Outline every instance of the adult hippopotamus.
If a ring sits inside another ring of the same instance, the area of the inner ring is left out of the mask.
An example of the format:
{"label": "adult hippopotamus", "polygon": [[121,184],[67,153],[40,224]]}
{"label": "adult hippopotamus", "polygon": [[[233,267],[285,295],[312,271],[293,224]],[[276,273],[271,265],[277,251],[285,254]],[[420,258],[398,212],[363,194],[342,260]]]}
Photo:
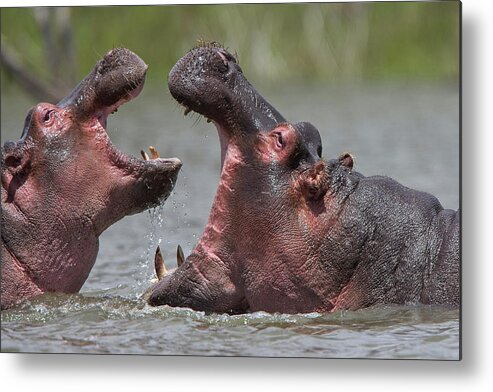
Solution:
{"label": "adult hippopotamus", "polygon": [[328,312],[344,309],[353,310],[379,304],[459,304],[459,212],[444,209],[433,195],[410,189],[387,177],[380,176],[366,177],[353,170],[353,158],[349,153],[332,160],[322,160],[322,144],[318,130],[309,123],[290,124],[246,80],[234,57],[217,45],[212,44],[194,49],[177,62],[169,76],[169,88],[174,98],[189,111],[200,113],[217,126],[221,147],[222,165],[219,185],[205,231],[190,256],[173,273],[166,275],[154,286],[148,300],[149,304],[179,306],[206,311],[235,313],[253,311],[281,312],[285,313]]}
{"label": "adult hippopotamus", "polygon": [[56,105],[41,103],[32,108],[27,115],[21,138],[18,142],[6,142],[2,149],[1,204],[2,208],[1,227],[1,308],[6,309],[25,299],[47,292],[77,293],[88,276],[97,256],[99,235],[108,227],[125,216],[139,212],[156,205],[167,198],[173,188],[181,163],[177,158],[161,159],[153,148],[152,159],[142,160],[125,155],[112,145],[105,130],[108,116],[124,103],[136,97],[143,88],[147,66],[139,57],[127,49],[117,48],[107,53],[86,78],[65,98]]}

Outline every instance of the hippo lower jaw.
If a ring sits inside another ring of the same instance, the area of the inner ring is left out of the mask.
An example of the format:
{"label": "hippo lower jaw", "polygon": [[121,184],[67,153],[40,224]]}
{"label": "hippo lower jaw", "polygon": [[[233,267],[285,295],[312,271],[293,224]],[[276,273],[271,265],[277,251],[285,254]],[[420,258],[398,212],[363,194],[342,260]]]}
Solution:
{"label": "hippo lower jaw", "polygon": [[107,157],[111,166],[120,173],[119,185],[127,191],[120,190],[115,196],[118,200],[111,201],[111,203],[116,202],[123,208],[115,209],[114,213],[106,211],[101,218],[94,221],[98,236],[108,227],[116,221],[126,216],[141,212],[149,208],[155,207],[164,202],[169,196],[175,185],[178,173],[182,165],[181,159],[175,158],[162,158],[153,146],[149,146],[150,156],[141,149],[142,159],[125,154],[113,145],[106,131],[106,122],[104,117],[98,117],[96,122],[94,138],[105,147]]}

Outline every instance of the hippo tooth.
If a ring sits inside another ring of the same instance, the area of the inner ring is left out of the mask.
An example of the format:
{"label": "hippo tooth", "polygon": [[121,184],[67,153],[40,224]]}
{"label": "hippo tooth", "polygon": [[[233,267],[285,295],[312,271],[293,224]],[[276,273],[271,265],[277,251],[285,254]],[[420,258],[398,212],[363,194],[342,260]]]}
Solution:
{"label": "hippo tooth", "polygon": [[160,157],[160,156],[156,148],[152,146],[149,146],[149,150],[151,154],[152,158],[152,159],[156,159]]}
{"label": "hippo tooth", "polygon": [[187,116],[191,111],[191,109],[187,107],[185,107],[184,115]]}
{"label": "hippo tooth", "polygon": [[147,161],[150,159],[148,155],[145,151],[141,150],[140,152],[144,160]]}
{"label": "hippo tooth", "polygon": [[180,245],[178,245],[177,250],[177,263],[178,267],[179,267],[184,263],[185,259],[183,251]]}
{"label": "hippo tooth", "polygon": [[155,267],[156,275],[158,279],[159,280],[168,273],[167,269],[166,269],[162,255],[160,249],[159,245],[156,250],[154,263]]}

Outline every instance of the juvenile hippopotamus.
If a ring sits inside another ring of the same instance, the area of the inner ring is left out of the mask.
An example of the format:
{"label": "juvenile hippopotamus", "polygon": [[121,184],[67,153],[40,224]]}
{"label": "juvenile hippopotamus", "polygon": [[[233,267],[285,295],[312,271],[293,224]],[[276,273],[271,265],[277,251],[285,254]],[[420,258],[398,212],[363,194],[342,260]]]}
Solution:
{"label": "juvenile hippopotamus", "polygon": [[429,194],[410,189],[387,177],[379,176],[366,177],[353,170],[353,157],[346,153],[336,159],[322,160],[322,143],[318,130],[309,123],[289,124],[246,80],[234,57],[217,45],[211,44],[193,49],[176,64],[169,75],[169,88],[175,99],[186,108],[204,116],[216,125],[221,145],[222,165],[219,185],[205,231],[189,257],[173,273],[163,276],[153,289],[148,300],[150,305],[182,306],[202,311],[236,313],[258,311],[291,313],[330,312],[342,309],[358,309],[379,304],[445,304],[455,306],[459,305],[459,212],[444,210],[437,199]]}
{"label": "juvenile hippopotamus", "polygon": [[27,113],[21,139],[16,142],[6,142],[2,149],[1,204],[2,208],[1,227],[1,308],[6,309],[27,298],[47,292],[75,293],[79,291],[94,264],[98,251],[98,237],[108,227],[125,216],[137,213],[156,205],[167,198],[173,188],[181,163],[177,158],[161,159],[155,149],[151,149],[152,159],[142,160],[125,155],[112,145],[105,130],[108,116],[124,103],[136,97],[143,88],[147,66],[139,57],[127,49],[117,48],[107,53],[96,65],[92,71],[70,94],[56,105],[41,102]]}

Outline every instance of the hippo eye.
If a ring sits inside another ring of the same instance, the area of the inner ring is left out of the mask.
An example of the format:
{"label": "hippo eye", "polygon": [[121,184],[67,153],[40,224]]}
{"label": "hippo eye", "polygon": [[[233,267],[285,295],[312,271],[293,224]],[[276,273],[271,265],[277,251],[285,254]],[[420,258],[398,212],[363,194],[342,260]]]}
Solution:
{"label": "hippo eye", "polygon": [[46,123],[50,123],[52,121],[55,110],[51,109],[52,110],[47,110],[45,114],[44,113],[43,122]]}

